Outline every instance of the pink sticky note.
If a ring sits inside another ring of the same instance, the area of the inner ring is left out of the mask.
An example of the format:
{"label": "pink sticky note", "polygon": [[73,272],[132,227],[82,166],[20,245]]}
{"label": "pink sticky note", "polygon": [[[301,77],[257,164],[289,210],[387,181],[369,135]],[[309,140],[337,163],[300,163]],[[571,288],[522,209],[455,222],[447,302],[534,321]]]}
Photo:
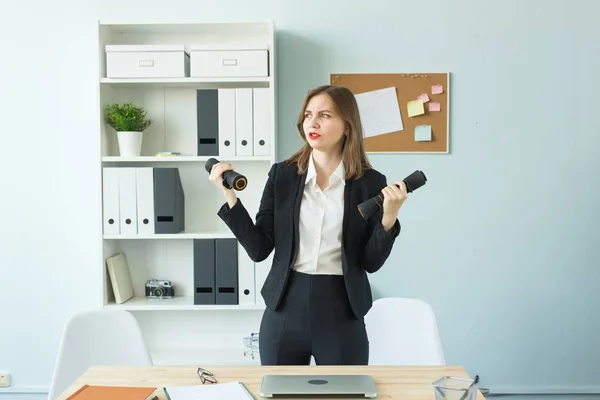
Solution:
{"label": "pink sticky note", "polygon": [[433,85],[432,88],[432,94],[439,94],[443,93],[443,89],[442,85]]}
{"label": "pink sticky note", "polygon": [[426,103],[430,101],[430,100],[429,96],[425,93],[422,94],[418,96],[418,100],[420,100],[424,103]]}
{"label": "pink sticky note", "polygon": [[440,103],[438,102],[432,102],[428,105],[429,107],[429,111],[432,112],[439,111],[441,110]]}

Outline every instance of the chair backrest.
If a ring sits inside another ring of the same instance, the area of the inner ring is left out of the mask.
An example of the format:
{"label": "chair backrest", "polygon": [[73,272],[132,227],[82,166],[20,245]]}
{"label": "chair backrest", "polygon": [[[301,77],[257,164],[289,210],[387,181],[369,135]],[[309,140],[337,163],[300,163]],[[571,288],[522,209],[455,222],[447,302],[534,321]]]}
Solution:
{"label": "chair backrest", "polygon": [[374,301],[372,307],[365,317],[365,323],[370,343],[369,358],[369,365],[445,365],[445,359],[434,312],[429,304],[421,300],[405,298],[383,298]]}
{"label": "chair backrest", "polygon": [[148,350],[136,319],[129,312],[121,310],[100,310],[80,313],[72,317],[67,323],[63,331],[49,393],[49,400],[54,400],[64,392],[75,380],[91,366],[96,365],[109,365],[144,366],[153,364],[152,359]]}

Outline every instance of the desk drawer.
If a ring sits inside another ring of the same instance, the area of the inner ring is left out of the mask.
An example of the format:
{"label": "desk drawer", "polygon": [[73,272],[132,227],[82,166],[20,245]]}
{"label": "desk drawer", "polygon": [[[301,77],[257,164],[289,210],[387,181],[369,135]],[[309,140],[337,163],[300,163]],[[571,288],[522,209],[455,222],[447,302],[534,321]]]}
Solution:
{"label": "desk drawer", "polygon": [[190,48],[191,77],[269,77],[268,58],[268,50],[206,50],[196,49]]}

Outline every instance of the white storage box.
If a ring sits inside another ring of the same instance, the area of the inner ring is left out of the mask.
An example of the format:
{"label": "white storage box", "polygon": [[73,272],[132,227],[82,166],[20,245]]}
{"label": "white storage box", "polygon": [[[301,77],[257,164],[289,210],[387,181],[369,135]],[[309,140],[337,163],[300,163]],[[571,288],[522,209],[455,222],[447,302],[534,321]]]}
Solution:
{"label": "white storage box", "polygon": [[106,45],[106,66],[108,78],[183,78],[189,76],[190,60],[184,45]]}
{"label": "white storage box", "polygon": [[268,60],[269,54],[267,49],[241,48],[216,48],[212,46],[198,45],[190,45],[190,61],[191,59],[190,73],[191,77],[203,77],[207,78],[216,77],[269,77],[269,64]]}

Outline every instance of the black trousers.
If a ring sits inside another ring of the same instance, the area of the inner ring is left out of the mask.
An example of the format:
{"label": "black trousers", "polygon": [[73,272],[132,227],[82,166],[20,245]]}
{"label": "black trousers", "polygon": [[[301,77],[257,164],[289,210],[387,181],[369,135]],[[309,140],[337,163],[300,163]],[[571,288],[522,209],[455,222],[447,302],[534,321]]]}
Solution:
{"label": "black trousers", "polygon": [[267,308],[263,314],[259,334],[259,348],[262,365],[309,365],[311,354],[314,358],[317,365],[368,365],[369,344],[363,317],[357,320],[352,311],[346,292],[343,275],[314,275],[301,273],[291,270],[287,289],[281,309],[276,311]]}

